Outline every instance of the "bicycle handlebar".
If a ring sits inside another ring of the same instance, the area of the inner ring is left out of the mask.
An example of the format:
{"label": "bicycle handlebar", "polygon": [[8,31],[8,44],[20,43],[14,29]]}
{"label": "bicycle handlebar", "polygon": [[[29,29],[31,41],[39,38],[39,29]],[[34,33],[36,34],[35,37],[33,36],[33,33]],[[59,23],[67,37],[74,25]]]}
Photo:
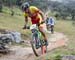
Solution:
{"label": "bicycle handlebar", "polygon": [[24,26],[23,29],[30,29],[30,26]]}

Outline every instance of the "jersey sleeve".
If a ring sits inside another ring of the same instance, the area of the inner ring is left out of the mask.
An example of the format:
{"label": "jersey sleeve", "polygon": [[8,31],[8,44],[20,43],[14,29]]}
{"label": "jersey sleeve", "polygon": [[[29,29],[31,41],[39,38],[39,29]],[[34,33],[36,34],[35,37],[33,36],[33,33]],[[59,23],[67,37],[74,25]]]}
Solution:
{"label": "jersey sleeve", "polygon": [[26,17],[29,15],[26,13],[23,14],[25,18]]}
{"label": "jersey sleeve", "polygon": [[37,7],[33,6],[32,7],[31,5],[30,10],[32,13],[36,13],[40,11],[39,10]]}

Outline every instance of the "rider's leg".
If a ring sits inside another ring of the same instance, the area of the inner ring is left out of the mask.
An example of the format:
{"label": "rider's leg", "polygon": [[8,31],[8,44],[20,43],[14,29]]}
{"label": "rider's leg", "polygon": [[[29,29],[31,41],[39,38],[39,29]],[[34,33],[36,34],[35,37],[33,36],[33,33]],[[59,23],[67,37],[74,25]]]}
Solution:
{"label": "rider's leg", "polygon": [[54,32],[54,28],[53,30],[54,26],[55,25],[51,25],[51,32],[53,35]]}
{"label": "rider's leg", "polygon": [[46,45],[48,45],[47,36],[46,38],[45,27],[46,29],[45,24],[43,24],[38,27],[39,29],[39,30],[43,36],[45,41]]}

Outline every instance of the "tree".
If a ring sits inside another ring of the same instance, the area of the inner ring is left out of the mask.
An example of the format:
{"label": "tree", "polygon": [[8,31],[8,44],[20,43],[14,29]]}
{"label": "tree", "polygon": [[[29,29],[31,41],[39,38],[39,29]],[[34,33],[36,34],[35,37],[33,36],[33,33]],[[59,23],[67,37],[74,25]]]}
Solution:
{"label": "tree", "polygon": [[21,1],[23,0],[16,0],[16,5],[21,6],[23,2]]}
{"label": "tree", "polygon": [[2,12],[2,7],[3,9],[2,4],[2,0],[0,0],[0,12]]}
{"label": "tree", "polygon": [[75,18],[75,9],[73,9],[71,13],[72,19],[73,21]]}

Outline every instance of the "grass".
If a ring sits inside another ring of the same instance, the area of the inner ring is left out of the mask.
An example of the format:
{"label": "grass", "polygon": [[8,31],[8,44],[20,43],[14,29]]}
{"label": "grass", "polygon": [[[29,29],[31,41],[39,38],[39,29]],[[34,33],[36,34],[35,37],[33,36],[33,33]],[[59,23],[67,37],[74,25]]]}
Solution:
{"label": "grass", "polygon": [[14,15],[16,16],[11,16],[8,14],[0,14],[0,28],[8,29],[15,30],[19,30],[19,28],[21,28],[24,23],[23,24],[23,19],[21,18],[22,16],[21,17]]}
{"label": "grass", "polygon": [[26,39],[30,39],[27,37],[30,37],[30,33],[32,33],[28,30],[24,30],[22,29],[24,25],[24,16],[22,15],[16,15],[19,14],[23,14],[17,7],[15,10],[15,6],[13,10],[15,13],[15,15],[13,16],[10,15],[11,12],[9,8],[8,7],[4,7],[3,9],[3,13],[0,13],[0,29],[5,29],[13,31],[17,31],[21,33],[22,33],[23,38]]}
{"label": "grass", "polygon": [[[3,10],[3,13],[0,13],[0,29],[5,29],[14,31],[18,31],[22,33],[22,37],[25,39],[30,39],[28,38],[32,35],[29,35],[32,33],[28,30],[23,30],[22,28],[24,25],[24,17],[21,15],[16,15],[16,14],[20,13],[18,14],[22,14],[22,12],[16,8],[16,10],[14,7],[15,14],[14,16],[8,15],[11,13],[10,10],[10,8],[9,10],[6,6]],[[69,21],[67,20],[57,20],[55,26],[55,31],[63,33],[68,36],[66,37],[69,38],[68,43],[68,48],[72,49],[74,49],[75,45],[75,25],[71,24],[74,22],[70,20]],[[58,55],[68,55],[72,54],[75,55],[74,51],[75,52],[75,49],[73,52],[72,50],[68,50],[67,48],[59,48],[57,49],[56,49],[47,54],[45,58],[46,60],[49,59],[53,59],[54,60],[54,58]]]}
{"label": "grass", "polygon": [[69,46],[70,48],[74,48],[74,43],[75,45],[74,41],[75,43],[75,35],[74,31],[75,33],[75,28],[72,23],[73,23],[73,21],[61,20],[57,21],[57,22],[55,26],[55,31],[63,33],[68,36],[66,37],[69,38]]}
{"label": "grass", "polygon": [[69,21],[65,20],[57,20],[55,26],[55,31],[65,34],[69,40],[68,41],[68,46],[67,47],[63,47],[55,49],[50,52],[44,57],[37,58],[36,60],[42,60],[42,58],[45,60],[60,60],[61,56],[64,55],[62,56],[67,55],[75,55],[75,27],[72,23],[74,22],[70,20]]}
{"label": "grass", "polygon": [[17,7],[13,7],[11,8],[3,6],[2,12],[7,14],[11,14],[11,10],[14,11],[15,16],[16,15],[23,15],[21,9],[20,11],[19,7],[15,6]]}

